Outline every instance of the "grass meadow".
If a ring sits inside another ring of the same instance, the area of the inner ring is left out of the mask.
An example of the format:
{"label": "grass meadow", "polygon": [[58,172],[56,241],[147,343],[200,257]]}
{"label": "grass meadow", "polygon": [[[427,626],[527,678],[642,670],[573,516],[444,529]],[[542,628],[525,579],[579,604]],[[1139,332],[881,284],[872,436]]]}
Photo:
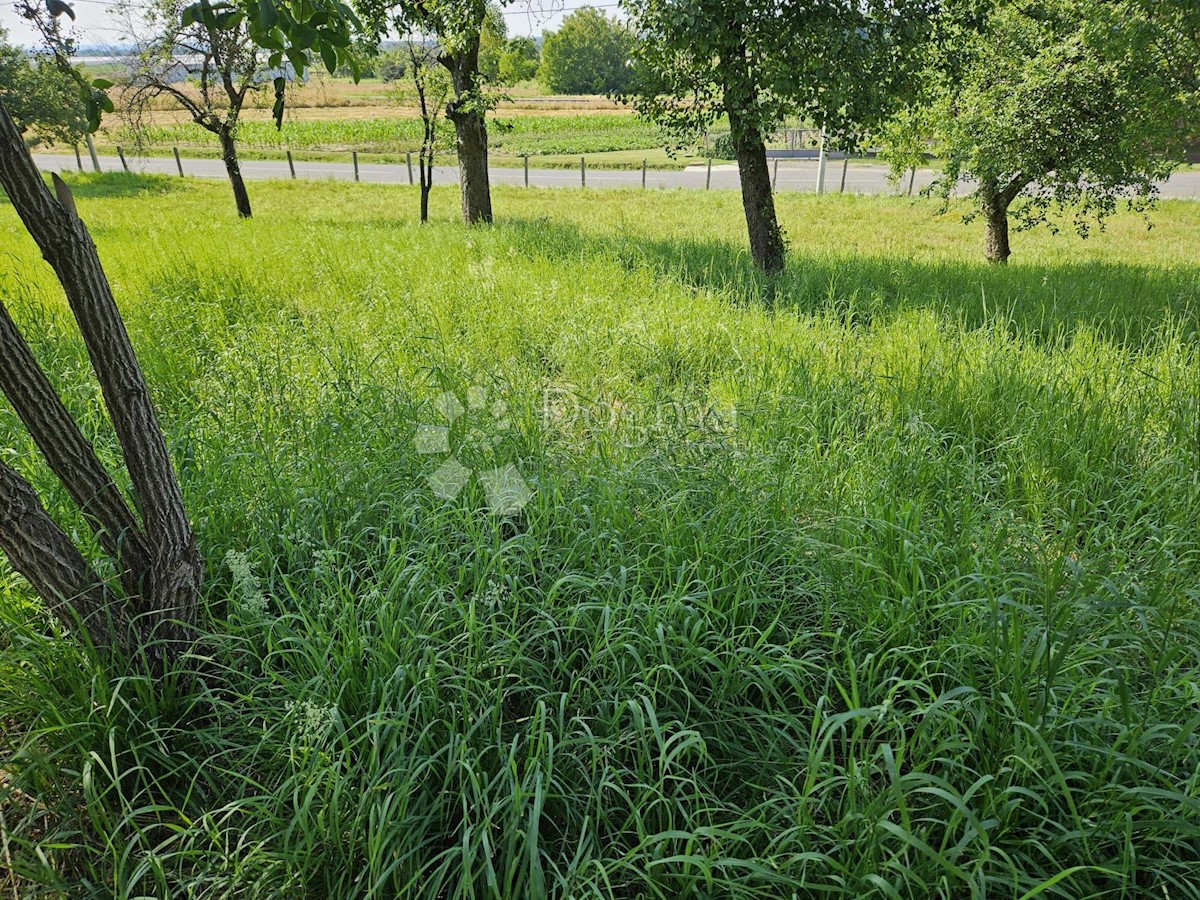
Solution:
{"label": "grass meadow", "polygon": [[[464,229],[453,188],[434,188],[433,222],[419,226],[415,188],[294,182],[250,184],[256,218],[238,222],[225,184],[115,175],[72,180],[153,389],[208,565],[206,630],[195,651],[196,683],[109,676],[44,614],[20,580],[0,567],[0,794],[7,889],[16,897],[477,898],[1200,898],[1200,461],[1200,223],[1194,203],[1163,203],[1153,222],[1121,215],[1087,241],[1043,231],[1015,236],[1012,266],[983,266],[981,227],[921,199],[788,195],[777,198],[792,249],[786,274],[767,283],[749,265],[739,196],[728,193],[495,189],[496,226]],[[7,205],[0,209],[4,299],[106,459],[117,459],[95,384],[51,274]],[[60,522],[86,532],[6,406],[0,408],[0,454],[35,482]],[[520,478],[519,502],[497,514],[494,472]],[[470,476],[453,495],[436,476],[452,455]]]}

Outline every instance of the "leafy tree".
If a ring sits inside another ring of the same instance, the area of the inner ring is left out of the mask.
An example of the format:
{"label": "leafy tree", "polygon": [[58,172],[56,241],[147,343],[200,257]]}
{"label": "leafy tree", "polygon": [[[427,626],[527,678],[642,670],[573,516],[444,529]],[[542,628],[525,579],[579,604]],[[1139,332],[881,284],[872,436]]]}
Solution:
{"label": "leafy tree", "polygon": [[463,217],[468,224],[492,223],[493,217],[488,166],[487,113],[495,104],[486,89],[487,80],[481,65],[481,49],[485,33],[496,28],[497,7],[486,0],[357,0],[360,11],[370,24],[377,40],[391,29],[401,34],[436,37],[440,52],[438,61],[450,74],[453,95],[446,107],[446,114],[455,127]]}
{"label": "leafy tree", "polygon": [[9,44],[7,32],[0,26],[0,97],[6,104],[20,131],[38,141],[76,143],[84,137],[87,124],[76,81],[59,70],[52,60],[44,59],[30,60],[24,51]]}
{"label": "leafy tree", "polygon": [[391,49],[380,54],[374,64],[379,78],[386,83],[398,82],[409,74],[409,52],[408,47]]}
{"label": "leafy tree", "polygon": [[544,39],[540,77],[550,91],[565,94],[598,94],[623,92],[630,86],[633,76],[628,62],[635,42],[634,34],[626,24],[615,18],[611,18],[595,8],[585,6],[567,16],[557,32],[548,33]]}
{"label": "leafy tree", "polygon": [[488,3],[480,38],[479,65],[482,76],[489,82],[495,83],[499,77],[500,62],[506,46],[507,27],[501,7],[495,3]]}
{"label": "leafy tree", "polygon": [[420,200],[420,221],[425,224],[428,220],[429,197],[432,187],[440,113],[451,90],[449,74],[438,62],[438,48],[411,39],[405,46],[409,57],[408,68],[418,102],[418,108],[423,124],[422,142],[419,152]]}
{"label": "leafy tree", "polygon": [[1134,4],[1107,0],[1020,0],[995,4],[974,22],[949,21],[934,70],[929,74],[930,100],[909,110],[884,131],[894,168],[902,170],[918,163],[925,149],[946,160],[935,188],[948,198],[964,178],[976,183],[975,197],[986,228],[985,254],[989,262],[1005,263],[1010,255],[1010,217],[1023,229],[1045,222],[1056,228],[1052,213],[1071,211],[1076,229],[1085,237],[1092,221],[1103,221],[1121,199],[1143,210],[1155,198],[1155,180],[1167,176],[1172,166],[1166,156],[1180,109],[1151,45],[1153,32]]}
{"label": "leafy tree", "polygon": [[508,41],[500,58],[498,80],[501,84],[510,85],[534,78],[537,74],[540,62],[540,54],[536,41],[530,37],[517,37]]}
{"label": "leafy tree", "polygon": [[[187,14],[187,0],[160,0],[153,6],[136,8],[144,11],[142,21],[149,35],[139,42],[124,96],[131,119],[139,126],[146,109],[163,97],[185,111],[197,125],[217,136],[239,216],[249,218],[253,213],[240,167],[236,143],[238,120],[249,95],[265,88],[266,54],[251,41],[245,16],[235,15],[203,18]],[[134,21],[135,9],[126,6],[130,21]],[[184,70],[193,83],[183,84]]]}
{"label": "leafy tree", "polygon": [[1178,112],[1179,135],[1194,148],[1200,141],[1200,4],[1192,0],[1138,0],[1138,8],[1151,28],[1151,50],[1160,62],[1159,75],[1170,79]]}
{"label": "leafy tree", "polygon": [[914,90],[920,50],[926,40],[937,0],[625,0],[639,39],[634,51],[638,80],[631,92],[637,110],[686,141],[695,140],[722,115],[727,115],[738,164],[752,256],[758,266],[771,273],[784,266],[784,239],[776,218],[765,148],[766,138],[789,116],[798,116],[826,129],[835,142],[849,143],[853,134],[882,119],[894,103]]}

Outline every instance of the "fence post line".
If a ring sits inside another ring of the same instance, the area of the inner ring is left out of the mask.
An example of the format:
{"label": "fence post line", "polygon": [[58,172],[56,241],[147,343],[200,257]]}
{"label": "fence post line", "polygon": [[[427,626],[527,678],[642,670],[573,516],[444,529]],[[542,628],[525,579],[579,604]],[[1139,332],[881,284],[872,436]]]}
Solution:
{"label": "fence post line", "polygon": [[642,179],[642,189],[645,190],[647,185],[647,161],[644,157],[642,164],[641,181]]}
{"label": "fence post line", "polygon": [[128,173],[130,170],[122,149],[120,146],[116,146],[116,150],[124,171]]}
{"label": "fence post line", "polygon": [[292,152],[289,148],[286,152],[287,160],[290,172],[291,178],[296,179],[296,174]]}
{"label": "fence post line", "polygon": [[93,168],[96,173],[100,173],[102,171],[100,165],[94,143],[91,134],[85,134],[85,141],[90,155]]}
{"label": "fence post line", "polygon": [[352,157],[354,172],[354,179],[356,183],[360,181],[358,154],[356,150],[352,150]]}
{"label": "fence post line", "polygon": [[173,152],[176,163],[179,176],[183,178],[184,173],[178,147],[173,147]]}
{"label": "fence post line", "polygon": [[407,172],[408,170],[409,184],[411,185],[415,184],[411,150],[406,153]]}
{"label": "fence post line", "polygon": [[916,168],[917,167],[913,166],[910,172],[910,178],[907,193],[908,196],[911,197],[913,193],[915,181]]}
{"label": "fence post line", "polygon": [[525,187],[529,187],[529,154],[523,154],[524,170],[524,183]]}
{"label": "fence post line", "polygon": [[772,182],[772,191],[775,192],[777,185],[778,171],[779,161],[777,157],[774,161],[773,169]]}
{"label": "fence post line", "polygon": [[84,171],[82,161],[78,144],[74,145],[74,151],[78,169],[81,173]]}
{"label": "fence post line", "polygon": [[712,159],[710,156],[707,162],[706,179],[705,187],[706,191],[710,189],[711,185],[712,163]]}
{"label": "fence post line", "polygon": [[586,188],[586,165],[585,158],[581,155],[580,160],[581,188]]}
{"label": "fence post line", "polygon": [[844,161],[841,179],[840,189],[839,193],[844,193],[846,188],[846,184],[849,160],[849,153],[847,149]]}

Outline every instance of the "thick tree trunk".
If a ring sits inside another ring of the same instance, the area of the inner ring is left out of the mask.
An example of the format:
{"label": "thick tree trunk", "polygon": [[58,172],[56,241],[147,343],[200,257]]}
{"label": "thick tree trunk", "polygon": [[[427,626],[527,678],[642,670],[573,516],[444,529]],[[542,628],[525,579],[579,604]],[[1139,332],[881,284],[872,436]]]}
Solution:
{"label": "thick tree trunk", "polygon": [[441,58],[441,63],[450,70],[455,97],[447,106],[447,117],[455,124],[463,214],[466,224],[492,223],[493,216],[488,169],[488,149],[486,123],[479,96],[481,82],[478,64],[479,38],[477,33],[469,47],[454,55]]}
{"label": "thick tree trunk", "polygon": [[729,109],[732,136],[737,156],[743,203],[752,256],[757,266],[767,273],[777,273],[783,270],[785,259],[785,243],[776,217],[770,174],[767,162],[765,144],[761,132],[741,121],[736,109]]}
{"label": "thick tree trunk", "polygon": [[251,218],[252,212],[249,197],[241,171],[237,154],[235,138],[230,128],[226,127],[219,130],[218,135],[222,150],[222,157],[233,192],[238,213],[241,218]]}
{"label": "thick tree trunk", "polygon": [[1011,253],[1009,238],[1008,203],[1005,199],[1005,193],[994,182],[986,181],[981,185],[980,193],[982,212],[985,222],[985,255],[990,264],[1006,265]]}
{"label": "thick tree trunk", "polygon": [[[134,599],[141,616],[136,625],[140,638],[164,638],[170,647],[154,652],[167,658],[179,652],[189,639],[198,604],[203,566],[149,391],[90,235],[78,217],[70,191],[55,175],[57,199],[50,194],[6,108],[0,101],[0,184],[62,285],[77,322],[121,447],[141,512],[147,561],[133,577],[139,590]],[[23,533],[43,534],[20,523],[37,514],[12,484],[5,515],[0,521],[5,549],[16,566],[30,566],[22,545]],[[24,408],[21,418],[38,424],[35,412]],[[72,493],[81,488],[86,477],[71,472],[71,482],[79,481]],[[87,484],[103,479],[94,471],[86,475]],[[48,429],[44,435],[51,441],[61,436]],[[31,582],[40,591],[50,583]],[[64,453],[63,466],[72,466]],[[56,598],[42,595],[53,605]]]}
{"label": "thick tree trunk", "polygon": [[994,179],[983,179],[979,189],[981,209],[985,222],[985,254],[988,261],[993,264],[1006,265],[1011,253],[1009,239],[1009,210],[1012,204],[1031,181],[1019,171],[1006,185]]}

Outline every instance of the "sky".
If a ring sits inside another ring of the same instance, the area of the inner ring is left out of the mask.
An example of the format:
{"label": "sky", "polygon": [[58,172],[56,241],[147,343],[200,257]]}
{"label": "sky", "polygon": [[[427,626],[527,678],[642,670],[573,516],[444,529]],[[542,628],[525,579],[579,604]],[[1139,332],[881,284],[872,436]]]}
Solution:
{"label": "sky", "polygon": [[[509,36],[538,35],[545,29],[556,29],[566,13],[585,5],[582,0],[515,0],[504,9]],[[71,0],[76,13],[75,36],[80,46],[112,46],[122,43],[123,31],[120,20],[112,13],[113,0]],[[21,46],[31,46],[37,43],[37,34],[22,17],[17,15],[10,0],[0,0],[0,23],[8,32],[10,41]],[[618,4],[612,0],[598,0],[593,5],[611,15],[616,14]]]}

